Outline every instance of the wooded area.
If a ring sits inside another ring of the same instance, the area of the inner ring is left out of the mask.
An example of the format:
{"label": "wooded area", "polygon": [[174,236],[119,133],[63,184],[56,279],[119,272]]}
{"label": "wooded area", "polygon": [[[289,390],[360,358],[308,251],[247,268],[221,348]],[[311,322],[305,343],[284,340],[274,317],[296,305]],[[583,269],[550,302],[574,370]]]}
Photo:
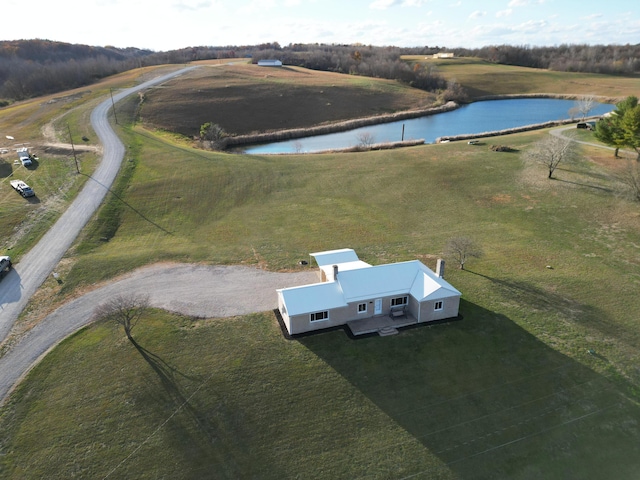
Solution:
{"label": "wooded area", "polygon": [[598,45],[592,46],[586,45],[564,44],[559,46],[547,47],[513,46],[508,45],[494,46],[488,46],[477,49],[453,49],[457,56],[469,56],[478,57],[494,63],[536,68],[548,69],[557,71],[595,73],[617,75],[621,74],[625,75],[638,74],[640,70],[640,45]]}
{"label": "wooded area", "polygon": [[[445,100],[464,100],[464,95],[459,86],[450,84],[438,73],[436,67],[416,63],[412,65],[402,60],[401,55],[431,55],[446,49],[439,47],[418,47],[410,48],[355,45],[293,44],[283,47],[276,42],[250,46],[194,47],[164,52],[157,52],[133,48],[95,47],[42,40],[0,41],[0,107],[16,101],[88,85],[102,78],[135,68],[153,65],[187,63],[198,60],[229,58],[251,58],[254,63],[262,59],[278,59],[287,65],[295,65],[311,69],[397,80],[417,88],[429,91],[444,91]],[[503,46],[486,46],[479,49],[453,49],[455,55],[479,57],[490,62],[563,71],[634,75],[640,73],[640,45],[563,45],[551,47]]]}

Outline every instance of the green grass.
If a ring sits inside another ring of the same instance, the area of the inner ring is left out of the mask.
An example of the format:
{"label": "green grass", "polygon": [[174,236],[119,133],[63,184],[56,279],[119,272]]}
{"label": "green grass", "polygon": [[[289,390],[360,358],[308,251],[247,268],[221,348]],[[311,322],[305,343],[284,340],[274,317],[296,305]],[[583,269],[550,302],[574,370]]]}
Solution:
{"label": "green grass", "polygon": [[[315,412],[326,403],[332,408],[322,414],[337,419],[336,426],[311,435],[312,443],[332,444],[330,451],[314,451],[298,418],[284,435],[290,445],[303,449],[289,459],[277,459],[276,473],[292,476],[302,463],[312,470],[325,463],[318,478],[351,478],[363,474],[370,465],[375,478],[401,477],[426,470],[425,479],[437,474],[472,478],[499,471],[504,478],[595,478],[606,473],[632,477],[638,468],[627,446],[639,440],[637,403],[639,399],[637,293],[640,284],[637,245],[640,245],[640,217],[637,205],[616,196],[606,162],[596,155],[561,167],[549,181],[543,169],[523,166],[519,152],[548,132],[506,136],[476,146],[461,143],[345,155],[242,156],[193,151],[136,128],[127,144],[136,144],[138,162],[122,199],[116,235],[108,242],[85,241],[92,246],[78,257],[64,287],[69,288],[104,279],[135,266],[169,258],[197,263],[259,264],[271,269],[292,269],[308,252],[350,246],[371,264],[420,258],[431,266],[451,235],[471,235],[484,246],[487,256],[468,265],[469,272],[448,268],[448,280],[464,293],[463,323],[405,333],[393,339],[369,339],[355,344],[338,332],[305,339],[299,343],[318,355],[316,375],[325,368],[352,388],[347,395],[315,380],[294,380],[297,389],[293,396],[305,412]],[[253,468],[271,470],[276,453],[260,451],[249,438],[239,447],[228,438],[222,442],[235,459],[244,449],[259,450],[252,461],[239,459],[236,471],[228,475],[266,476]],[[225,354],[231,363],[255,350],[272,352],[263,360],[280,372],[280,353],[260,333],[253,345]],[[344,427],[351,432],[337,441],[330,433],[355,415],[360,420],[362,404],[375,406],[374,424]],[[242,437],[256,420],[237,420],[245,415],[244,407],[226,413],[234,427],[223,427]],[[228,322],[244,333],[228,331],[211,344],[233,345],[237,335],[247,335],[244,329],[254,316]],[[447,400],[426,418],[399,413],[418,408],[416,403],[437,404],[435,395]],[[252,370],[240,378],[255,385],[274,374]],[[169,357],[186,351],[174,337],[163,342]],[[268,427],[278,433],[281,413],[261,413]],[[370,449],[359,447],[351,456],[342,451],[365,434]],[[224,395],[248,395],[235,380],[224,386]],[[490,152],[489,143],[510,145],[516,153]],[[413,378],[435,378],[435,391]],[[252,391],[254,404],[264,402],[263,391]],[[182,436],[166,440],[173,446],[183,444]],[[206,452],[194,456],[205,463],[212,461]],[[329,393],[308,399],[306,391]],[[151,429],[158,420],[143,414]],[[202,357],[204,368],[218,363]],[[304,366],[310,360],[294,355]],[[267,401],[282,404],[282,396]]]}
{"label": "green grass", "polygon": [[[77,175],[73,158],[69,158],[37,152],[38,160],[29,168],[13,164],[13,157],[17,157],[13,151],[11,155],[5,155],[7,161],[0,164],[0,170],[6,173],[0,177],[0,222],[3,226],[0,242],[0,251],[5,251],[17,259],[31,248],[52,225],[84,184],[87,176]],[[9,182],[14,179],[23,180],[33,188],[36,197],[25,199],[12,189]],[[76,156],[84,171],[92,171],[98,161],[94,153],[83,153]]]}
{"label": "green grass", "polygon": [[[94,107],[108,95],[110,87],[116,89],[135,84],[138,79],[154,71],[160,74],[165,68],[138,69],[108,78],[94,85],[91,89],[83,88],[16,103],[0,110],[0,131],[4,132],[0,146],[11,151],[0,156],[0,223],[2,227],[0,239],[0,254],[11,254],[14,261],[19,261],[20,257],[31,248],[57,219],[84,184],[87,176],[77,176],[74,160],[71,153],[45,147],[48,142],[69,143],[69,128],[75,145],[83,144],[82,136],[89,138],[89,144],[97,145],[98,140],[90,125],[90,114]],[[24,144],[29,146],[32,151],[40,160],[29,169],[13,164],[16,157],[13,144]],[[35,190],[37,198],[25,201],[10,186],[9,181],[16,178],[26,181]],[[98,163],[97,154],[78,151],[77,156],[81,171],[89,175]],[[46,138],[43,134],[43,126],[51,124],[57,133],[57,138]],[[14,141],[4,140],[5,133],[15,137]]]}
{"label": "green grass", "polygon": [[[463,293],[462,322],[405,331],[400,336],[352,341],[339,331],[286,342],[270,312],[232,319],[195,320],[152,311],[133,334],[144,350],[136,350],[113,325],[97,324],[67,340],[34,369],[0,412],[0,477],[14,478],[109,477],[114,478],[407,478],[636,478],[640,472],[637,449],[640,439],[639,305],[636,298],[640,281],[640,216],[638,205],[615,195],[610,155],[585,147],[583,161],[561,167],[550,181],[543,169],[523,166],[519,153],[548,133],[544,131],[493,138],[478,146],[455,143],[387,151],[335,155],[245,156],[191,150],[167,134],[155,135],[138,127],[124,131],[131,159],[113,195],[69,257],[74,266],[64,280],[63,294],[152,262],[170,260],[219,264],[252,264],[275,270],[293,269],[310,251],[354,247],[362,259],[373,264],[420,258],[433,267],[447,240],[456,235],[470,235],[484,247],[486,257],[470,262],[463,273],[448,263],[447,279]],[[489,143],[512,146],[514,153],[489,152]],[[135,101],[123,110],[134,115]]]}
{"label": "green grass", "polygon": [[201,321],[152,311],[134,332],[139,348],[128,342],[118,326],[102,323],[87,328],[61,344],[29,376],[1,412],[2,478],[306,478],[487,478],[632,478],[640,472],[637,450],[639,407],[619,393],[613,381],[549,347],[505,316],[466,301],[462,305],[464,321],[406,331],[392,339],[375,337],[352,341],[341,330],[292,341],[284,340],[272,313],[239,318]]}

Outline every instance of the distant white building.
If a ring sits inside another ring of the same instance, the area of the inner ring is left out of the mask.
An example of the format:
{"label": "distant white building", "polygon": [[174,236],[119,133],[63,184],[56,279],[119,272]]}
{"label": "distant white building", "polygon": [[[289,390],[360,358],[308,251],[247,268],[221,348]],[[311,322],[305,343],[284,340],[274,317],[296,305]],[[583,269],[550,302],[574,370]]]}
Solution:
{"label": "distant white building", "polygon": [[441,52],[433,54],[432,58],[438,59],[441,58],[454,58],[454,53],[448,52]]}
{"label": "distant white building", "polygon": [[461,293],[443,279],[444,262],[438,261],[438,274],[432,271],[418,260],[373,266],[361,261],[351,248],[331,251],[312,253],[319,267],[320,283],[277,290],[278,306],[284,324],[288,331],[292,335],[344,325],[348,326],[354,335],[369,333],[397,332],[395,328],[421,323],[458,317]]}
{"label": "distant white building", "polygon": [[284,64],[279,60],[273,59],[265,59],[263,60],[259,60],[258,62],[258,66],[273,67],[280,67]]}

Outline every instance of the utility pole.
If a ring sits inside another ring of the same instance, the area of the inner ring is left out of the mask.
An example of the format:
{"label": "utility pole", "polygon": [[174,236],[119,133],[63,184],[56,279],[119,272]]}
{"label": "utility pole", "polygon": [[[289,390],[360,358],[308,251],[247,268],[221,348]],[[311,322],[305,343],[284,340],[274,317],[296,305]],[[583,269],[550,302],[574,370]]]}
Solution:
{"label": "utility pole", "polygon": [[68,123],[67,124],[68,130],[73,154],[77,172],[79,174],[80,172],[78,163],[74,146],[71,133],[70,127]]}
{"label": "utility pole", "polygon": [[113,99],[112,88],[110,88],[110,92],[112,103],[113,110],[114,114],[115,122],[117,125],[118,123],[116,112],[115,104]]}

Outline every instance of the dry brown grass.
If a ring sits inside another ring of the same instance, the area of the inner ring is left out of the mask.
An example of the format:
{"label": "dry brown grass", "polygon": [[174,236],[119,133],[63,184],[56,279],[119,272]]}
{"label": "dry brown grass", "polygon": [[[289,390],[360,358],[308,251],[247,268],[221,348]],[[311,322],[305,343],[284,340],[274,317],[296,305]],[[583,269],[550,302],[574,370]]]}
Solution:
{"label": "dry brown grass", "polygon": [[199,69],[168,84],[172,88],[156,88],[146,93],[141,111],[141,120],[150,127],[174,131],[189,136],[197,135],[201,124],[211,121],[218,124],[231,134],[238,135],[277,130],[309,127],[327,123],[426,107],[435,104],[436,99],[433,94],[403,86],[394,81],[307,70],[295,67],[271,68],[242,64],[233,64]]}

